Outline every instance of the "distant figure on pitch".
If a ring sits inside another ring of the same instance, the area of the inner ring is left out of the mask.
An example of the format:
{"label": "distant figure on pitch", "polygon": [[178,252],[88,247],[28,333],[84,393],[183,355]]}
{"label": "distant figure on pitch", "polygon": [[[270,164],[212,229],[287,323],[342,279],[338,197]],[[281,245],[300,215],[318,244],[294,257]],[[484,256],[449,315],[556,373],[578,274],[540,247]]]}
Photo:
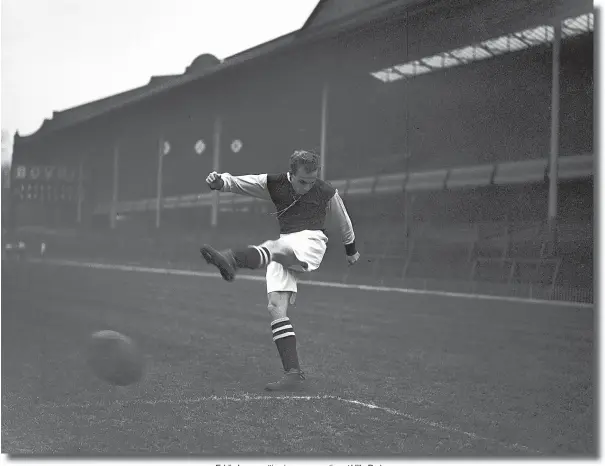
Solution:
{"label": "distant figure on pitch", "polygon": [[201,249],[201,253],[207,262],[217,267],[225,280],[233,281],[239,268],[254,269],[266,267],[267,292],[272,332],[286,375],[280,380],[266,386],[267,391],[295,391],[303,388],[304,375],[299,366],[295,333],[287,314],[288,304],[295,304],[298,278],[300,274],[318,269],[324,256],[328,239],[324,232],[326,215],[335,216],[341,231],[347,259],[350,266],[356,263],[360,256],[356,249],[352,224],[342,200],[336,189],[318,178],[319,166],[319,156],[313,152],[298,150],[290,156],[290,169],[287,173],[236,176],[226,173],[211,172],[205,180],[211,189],[245,195],[272,201],[277,210],[275,214],[279,222],[280,239],[267,241],[259,245],[219,251],[206,244]]}

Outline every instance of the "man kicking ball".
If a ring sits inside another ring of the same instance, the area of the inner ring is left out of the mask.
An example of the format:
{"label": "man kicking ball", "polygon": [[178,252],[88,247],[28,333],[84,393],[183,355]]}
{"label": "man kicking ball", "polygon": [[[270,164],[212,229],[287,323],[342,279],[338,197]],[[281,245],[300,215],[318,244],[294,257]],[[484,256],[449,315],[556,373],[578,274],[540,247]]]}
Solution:
{"label": "man kicking ball", "polygon": [[217,267],[225,280],[233,281],[239,268],[257,269],[266,267],[267,292],[272,332],[286,375],[280,380],[266,386],[267,391],[295,391],[303,388],[304,375],[299,366],[295,333],[287,313],[289,304],[294,304],[297,291],[297,282],[300,274],[318,269],[324,256],[328,239],[324,230],[327,215],[333,216],[340,228],[349,266],[357,262],[360,256],[355,247],[355,236],[349,216],[338,192],[327,183],[318,179],[319,156],[312,152],[300,150],[293,153],[290,158],[290,169],[287,173],[236,176],[226,173],[211,172],[205,180],[211,189],[255,197],[272,201],[275,206],[280,229],[280,239],[267,241],[261,244],[242,248],[219,251],[206,244],[201,249],[201,253],[207,262]]}

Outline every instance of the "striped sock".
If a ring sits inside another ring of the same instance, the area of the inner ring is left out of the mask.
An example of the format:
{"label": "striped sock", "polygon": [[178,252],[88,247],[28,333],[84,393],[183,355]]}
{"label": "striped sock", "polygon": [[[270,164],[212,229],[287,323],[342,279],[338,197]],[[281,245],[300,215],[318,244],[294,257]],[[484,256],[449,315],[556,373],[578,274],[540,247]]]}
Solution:
{"label": "striped sock", "polygon": [[290,321],[288,317],[284,317],[276,320],[271,323],[273,338],[281,358],[284,370],[287,371],[291,369],[300,369],[296,344],[296,337]]}
{"label": "striped sock", "polygon": [[241,268],[256,269],[266,267],[271,260],[271,254],[267,248],[263,246],[249,246],[243,249],[234,251],[234,256],[238,267]]}

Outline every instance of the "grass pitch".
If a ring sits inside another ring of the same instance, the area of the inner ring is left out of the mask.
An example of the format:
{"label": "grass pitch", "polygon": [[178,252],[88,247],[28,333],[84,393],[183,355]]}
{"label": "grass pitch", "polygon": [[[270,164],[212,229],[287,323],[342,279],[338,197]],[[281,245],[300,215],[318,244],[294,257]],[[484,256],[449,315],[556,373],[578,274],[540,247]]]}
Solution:
{"label": "grass pitch", "polygon": [[[264,383],[281,375],[281,366],[271,335],[263,282],[239,280],[231,284],[218,279],[29,264],[2,266],[2,452],[10,454],[68,455],[197,454],[216,456],[252,455],[443,456],[530,455],[596,456],[593,432],[593,309],[581,308],[328,288],[302,284],[290,315],[297,335],[302,366],[309,378],[308,398],[264,393]],[[94,378],[85,364],[84,352],[90,333],[103,328],[123,332],[136,340],[148,357],[147,375],[141,384],[127,388],[113,388]]]}

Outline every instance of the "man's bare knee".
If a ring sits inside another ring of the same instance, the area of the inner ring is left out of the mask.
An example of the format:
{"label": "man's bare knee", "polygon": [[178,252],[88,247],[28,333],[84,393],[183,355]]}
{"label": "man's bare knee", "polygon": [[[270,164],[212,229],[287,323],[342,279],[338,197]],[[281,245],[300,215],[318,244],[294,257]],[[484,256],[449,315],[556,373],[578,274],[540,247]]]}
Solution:
{"label": "man's bare knee", "polygon": [[273,253],[272,254],[272,260],[276,262],[281,264],[284,268],[290,268],[294,267],[303,271],[307,269],[308,265],[304,262],[299,259],[291,248],[283,248]]}
{"label": "man's bare knee", "polygon": [[266,242],[266,248],[270,251],[271,255],[271,260],[281,264],[286,267],[292,261],[292,257],[294,254],[293,250],[283,243],[284,242],[277,241]]}
{"label": "man's bare knee", "polygon": [[283,251],[278,251],[272,254],[271,259],[276,262],[287,268],[295,264],[297,260],[293,252]]}
{"label": "man's bare knee", "polygon": [[305,269],[305,263],[298,259],[291,246],[284,241],[279,239],[277,240],[271,240],[264,242],[261,246],[265,247],[271,252],[271,260],[280,264],[286,268],[289,268],[293,266],[299,266]]}
{"label": "man's bare knee", "polygon": [[268,309],[271,316],[272,320],[283,318],[287,316],[288,305],[291,292],[282,291],[284,292],[272,292],[268,294]]}

